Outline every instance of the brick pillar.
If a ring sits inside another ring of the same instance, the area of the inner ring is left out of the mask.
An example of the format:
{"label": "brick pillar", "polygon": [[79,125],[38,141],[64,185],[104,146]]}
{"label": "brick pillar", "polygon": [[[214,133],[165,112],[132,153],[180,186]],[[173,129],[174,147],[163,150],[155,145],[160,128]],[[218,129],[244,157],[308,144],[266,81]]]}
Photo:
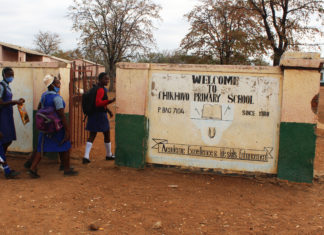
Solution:
{"label": "brick pillar", "polygon": [[319,71],[320,63],[320,54],[314,53],[301,53],[292,52],[284,54],[279,64],[283,70],[283,80],[282,107],[280,131],[279,155],[278,164],[278,178],[298,182],[312,182],[313,176],[316,141],[315,131],[317,120],[317,115],[312,108],[312,101],[319,92],[320,84],[320,75]]}

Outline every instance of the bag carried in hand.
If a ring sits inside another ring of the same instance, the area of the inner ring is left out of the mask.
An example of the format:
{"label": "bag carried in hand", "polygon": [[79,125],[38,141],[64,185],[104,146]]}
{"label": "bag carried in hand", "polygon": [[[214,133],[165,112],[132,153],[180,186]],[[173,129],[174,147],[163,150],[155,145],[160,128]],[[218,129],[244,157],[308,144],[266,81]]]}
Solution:
{"label": "bag carried in hand", "polygon": [[29,118],[27,111],[24,105],[24,104],[20,105],[17,105],[19,113],[20,113],[21,119],[24,125],[25,125],[30,121]]}
{"label": "bag carried in hand", "polygon": [[94,85],[94,86],[82,95],[82,110],[85,115],[89,115],[95,112],[96,110],[95,101],[96,103],[96,95],[98,88],[98,86]]}

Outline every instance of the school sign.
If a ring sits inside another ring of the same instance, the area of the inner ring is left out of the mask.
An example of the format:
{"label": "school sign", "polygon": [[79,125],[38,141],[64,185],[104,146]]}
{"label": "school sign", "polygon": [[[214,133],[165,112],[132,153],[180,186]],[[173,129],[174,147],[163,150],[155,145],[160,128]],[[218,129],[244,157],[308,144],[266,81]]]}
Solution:
{"label": "school sign", "polygon": [[[316,122],[316,115],[311,109],[311,100],[319,92],[319,55],[312,54],[305,59],[302,53],[295,53],[284,57],[280,67],[227,66],[189,65],[141,64],[122,63],[118,64],[117,75],[116,153],[116,164],[135,167],[143,167],[146,163],[212,170],[225,173],[276,174],[280,178],[301,182],[311,182],[313,177],[313,161],[315,153],[315,139],[314,129]],[[307,62],[307,68],[299,65],[302,60]]]}

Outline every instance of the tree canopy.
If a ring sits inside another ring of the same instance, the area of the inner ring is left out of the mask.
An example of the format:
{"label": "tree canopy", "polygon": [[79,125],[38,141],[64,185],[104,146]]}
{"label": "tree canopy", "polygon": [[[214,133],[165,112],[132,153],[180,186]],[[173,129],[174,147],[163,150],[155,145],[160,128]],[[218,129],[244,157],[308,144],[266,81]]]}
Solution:
{"label": "tree canopy", "polygon": [[[235,0],[231,1],[227,0],[223,1],[219,0],[200,0],[200,4],[195,7],[189,13],[185,15],[191,26],[189,32],[182,41],[180,47],[186,52],[190,52],[196,55],[211,55],[217,59],[219,64],[241,64],[252,58],[259,60],[267,53],[270,53],[273,60],[273,65],[278,65],[281,57],[284,52],[290,49],[300,50],[301,45],[312,46],[321,44],[323,33],[320,26],[323,22],[323,10],[324,6],[322,0]],[[316,20],[320,22],[315,26],[310,24]]]}
{"label": "tree canopy", "polygon": [[239,9],[236,1],[206,0],[201,0],[199,5],[195,7],[189,13],[185,15],[191,26],[189,32],[182,41],[180,46],[183,51],[193,53],[194,55],[207,56],[212,56],[220,64],[234,64],[243,63],[249,60],[249,57],[257,55],[264,52],[261,44],[256,42],[255,38],[252,37],[252,31],[256,30],[255,27],[245,27],[248,25],[252,25],[254,23],[247,17],[245,17],[246,12],[243,8]]}
{"label": "tree canopy", "polygon": [[73,28],[81,33],[80,41],[81,47],[90,56],[103,58],[103,62],[110,77],[115,77],[115,63],[134,57],[138,52],[147,52],[155,43],[152,31],[154,28],[153,19],[161,19],[159,14],[161,7],[149,0],[74,0],[74,4],[69,7],[69,15],[73,22]]}
{"label": "tree canopy", "polygon": [[36,50],[43,53],[48,55],[52,55],[53,54],[59,50],[59,46],[61,42],[61,38],[60,37],[57,33],[53,33],[48,31],[44,32],[43,31],[39,31],[34,37],[34,43],[36,46]]}
{"label": "tree canopy", "polygon": [[[147,54],[142,54],[137,57],[135,61],[137,62],[144,63],[159,63],[182,64],[219,64],[219,61],[215,60],[212,55],[203,55],[205,56],[197,55],[189,55],[180,51],[174,50],[176,51],[168,51],[164,50],[166,51],[156,52],[151,52]],[[242,60],[241,64],[245,64],[248,65],[252,64],[257,65],[268,65],[268,63],[261,58]]]}
{"label": "tree canopy", "polygon": [[69,60],[80,59],[84,58],[84,56],[81,51],[80,49],[76,49],[72,50],[66,50],[68,51],[59,50],[51,55],[64,59]]}

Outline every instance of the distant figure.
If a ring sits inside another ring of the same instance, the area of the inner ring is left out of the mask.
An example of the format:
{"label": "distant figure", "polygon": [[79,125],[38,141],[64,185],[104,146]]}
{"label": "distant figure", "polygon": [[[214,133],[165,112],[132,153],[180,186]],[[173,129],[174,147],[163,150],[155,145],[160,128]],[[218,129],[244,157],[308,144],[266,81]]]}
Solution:
{"label": "distant figure", "polygon": [[69,149],[71,148],[71,144],[69,140],[69,128],[64,113],[65,103],[63,99],[59,94],[61,83],[59,79],[51,75],[46,75],[44,79],[44,83],[48,90],[42,94],[40,103],[39,108],[54,107],[57,113],[63,124],[63,128],[51,135],[44,133],[39,133],[37,149],[35,156],[31,158],[32,162],[29,173],[32,178],[38,178],[40,177],[37,172],[37,167],[41,159],[41,151],[46,152],[58,152],[63,163],[64,171],[64,176],[73,176],[78,174],[78,172],[73,170],[70,166],[70,160]]}
{"label": "distant figure", "polygon": [[[4,151],[2,145],[0,145],[0,163],[2,166],[5,174],[5,178],[10,179],[16,178],[16,176],[20,174],[20,173],[13,170],[11,170],[6,161],[6,159]],[[1,132],[0,133],[0,140],[3,139],[3,136]]]}
{"label": "distant figure", "polygon": [[9,67],[5,67],[2,71],[2,75],[3,79],[0,83],[0,132],[4,135],[0,142],[4,156],[7,152],[8,148],[12,142],[12,141],[16,140],[16,134],[13,113],[13,105],[22,105],[25,101],[22,97],[18,100],[12,100],[13,94],[10,87],[10,83],[14,80],[14,73],[13,69]]}
{"label": "distant figure", "polygon": [[108,83],[108,77],[107,73],[100,73],[98,77],[98,87],[96,95],[96,102],[95,100],[96,111],[88,116],[88,119],[87,123],[86,128],[90,133],[89,137],[87,141],[86,146],[84,157],[82,161],[83,164],[87,164],[90,163],[90,153],[93,143],[98,132],[102,132],[104,135],[104,142],[106,150],[106,160],[114,160],[115,158],[111,151],[110,130],[109,119],[108,121],[107,112],[108,112],[112,118],[112,114],[107,106],[115,101],[115,98],[110,101],[109,102],[107,92],[109,91],[105,87]]}

